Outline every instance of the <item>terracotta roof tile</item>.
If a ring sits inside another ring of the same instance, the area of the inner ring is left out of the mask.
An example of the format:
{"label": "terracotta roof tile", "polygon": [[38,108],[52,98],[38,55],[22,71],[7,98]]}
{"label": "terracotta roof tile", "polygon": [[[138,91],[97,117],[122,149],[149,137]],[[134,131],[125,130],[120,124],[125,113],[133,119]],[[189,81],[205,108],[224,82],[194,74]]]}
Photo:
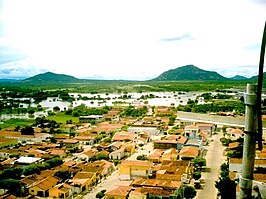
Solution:
{"label": "terracotta roof tile", "polygon": [[179,155],[185,156],[194,157],[198,156],[198,154],[200,150],[198,147],[190,146],[185,146],[180,150]]}
{"label": "terracotta roof tile", "polygon": [[111,196],[115,196],[126,197],[129,193],[132,188],[131,186],[120,186],[112,190],[105,193],[105,195],[111,197]]}
{"label": "terracotta roof tile", "polygon": [[124,166],[136,166],[151,167],[152,165],[152,163],[148,161],[144,161],[132,160],[126,160],[122,161],[120,165],[121,167]]}

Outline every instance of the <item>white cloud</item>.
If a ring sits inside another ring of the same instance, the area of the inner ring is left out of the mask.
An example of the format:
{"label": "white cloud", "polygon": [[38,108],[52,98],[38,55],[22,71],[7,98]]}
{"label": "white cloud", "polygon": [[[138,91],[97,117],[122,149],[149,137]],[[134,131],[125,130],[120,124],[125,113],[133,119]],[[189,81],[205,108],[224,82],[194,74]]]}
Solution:
{"label": "white cloud", "polygon": [[[60,0],[54,1],[49,0],[37,1],[33,0],[15,1],[10,0],[5,2],[4,8],[0,14],[0,20],[6,25],[2,27],[9,36],[1,39],[0,42],[20,50],[24,54],[31,58],[32,65],[55,72],[68,74],[80,77],[102,76],[107,78],[130,79],[147,79],[158,75],[166,70],[189,64],[193,64],[207,70],[221,71],[222,75],[239,74],[240,66],[257,65],[259,60],[259,50],[264,22],[266,18],[266,9],[263,5],[250,0],[237,0],[233,1],[225,0],[214,1],[210,0],[189,0],[185,1],[177,0],[164,1],[160,0],[127,0],[114,0],[110,1],[104,0],[93,1],[89,0],[71,1]],[[255,72],[246,70],[244,74],[250,74]],[[250,46],[256,47],[250,50]]]}

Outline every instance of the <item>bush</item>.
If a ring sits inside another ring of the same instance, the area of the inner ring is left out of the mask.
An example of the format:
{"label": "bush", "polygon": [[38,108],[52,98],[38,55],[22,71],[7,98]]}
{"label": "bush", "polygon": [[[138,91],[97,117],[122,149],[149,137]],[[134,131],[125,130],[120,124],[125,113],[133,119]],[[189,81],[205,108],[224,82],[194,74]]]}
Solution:
{"label": "bush", "polygon": [[201,172],[199,171],[197,171],[193,173],[193,177],[196,181],[197,180],[201,178]]}
{"label": "bush", "polygon": [[206,159],[204,158],[195,158],[193,163],[194,167],[198,167],[197,166],[199,167],[206,166]]}
{"label": "bush", "polygon": [[221,139],[220,137],[220,142],[225,146],[229,146],[230,140],[231,139],[227,139],[223,137]]}
{"label": "bush", "polygon": [[103,198],[105,194],[104,193],[100,191],[100,193],[99,191],[96,195],[96,198]]}
{"label": "bush", "polygon": [[148,160],[147,156],[143,155],[139,155],[139,157],[138,155],[136,159],[139,160]]}

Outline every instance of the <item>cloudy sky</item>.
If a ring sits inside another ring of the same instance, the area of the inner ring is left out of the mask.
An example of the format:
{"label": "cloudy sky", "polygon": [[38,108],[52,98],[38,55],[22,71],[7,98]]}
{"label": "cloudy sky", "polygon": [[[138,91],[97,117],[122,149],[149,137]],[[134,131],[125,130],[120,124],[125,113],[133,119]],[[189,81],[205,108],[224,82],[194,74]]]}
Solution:
{"label": "cloudy sky", "polygon": [[189,64],[193,64],[202,69],[216,71],[227,78],[236,75],[243,75],[247,77],[257,74],[261,42],[264,25],[266,18],[266,0],[148,0],[23,0],[0,0],[0,78],[25,77],[48,71],[67,74],[82,78],[128,79],[137,80],[146,80],[157,76],[167,70]]}

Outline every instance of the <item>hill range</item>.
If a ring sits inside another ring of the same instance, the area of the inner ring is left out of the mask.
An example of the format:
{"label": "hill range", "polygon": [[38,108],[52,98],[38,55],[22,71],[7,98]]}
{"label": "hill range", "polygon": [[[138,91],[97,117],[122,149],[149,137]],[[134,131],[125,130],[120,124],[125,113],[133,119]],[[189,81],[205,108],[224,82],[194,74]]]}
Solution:
{"label": "hill range", "polygon": [[[254,76],[250,78],[248,78],[241,76],[236,76],[231,78],[227,78],[217,73],[218,72],[204,70],[197,67],[193,65],[185,65],[187,66],[177,67],[179,68],[169,70],[164,72],[157,77],[147,81],[203,81],[230,81],[235,80],[233,81],[246,80],[256,80],[258,76]],[[20,81],[24,83],[47,83],[58,82],[56,83],[64,82],[68,83],[81,82],[89,81],[89,79],[81,79],[74,77],[70,75],[51,73],[53,72],[45,72],[47,73],[42,73],[25,79]],[[4,81],[12,82],[14,80],[10,79],[6,80],[7,79],[2,79]],[[265,74],[264,77],[266,78]],[[0,81],[1,82],[1,78]]]}

